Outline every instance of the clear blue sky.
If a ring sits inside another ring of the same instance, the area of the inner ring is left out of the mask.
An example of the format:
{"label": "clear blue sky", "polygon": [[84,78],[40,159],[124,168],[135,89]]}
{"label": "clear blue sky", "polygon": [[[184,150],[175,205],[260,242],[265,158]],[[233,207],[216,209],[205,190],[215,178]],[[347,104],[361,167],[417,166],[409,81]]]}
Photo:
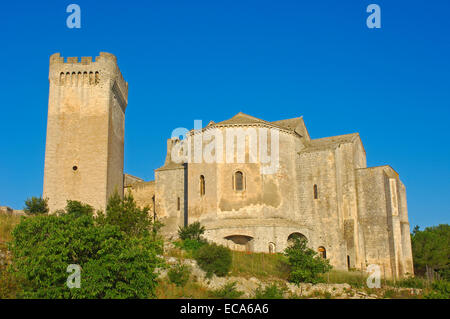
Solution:
{"label": "clear blue sky", "polygon": [[[0,78],[2,114],[0,141],[0,204],[22,209],[25,198],[42,193],[48,92],[48,57],[58,51],[64,56],[96,56],[101,50],[117,55],[122,74],[129,83],[129,104],[126,113],[125,172],[153,180],[153,170],[164,163],[167,139],[175,127],[192,128],[194,119],[221,121],[240,111],[270,121],[303,115],[312,138],[360,132],[366,151],[369,166],[389,164],[399,173],[406,187],[411,225],[429,226],[449,222],[450,204],[450,150],[449,146],[450,92],[450,1],[385,1],[283,0],[181,1],[163,0],[141,1],[8,1],[1,4],[0,21],[2,74]],[[375,2],[381,6],[382,29],[366,28],[366,6]],[[72,2],[81,6],[81,29],[67,29],[66,24],[66,6]]]}

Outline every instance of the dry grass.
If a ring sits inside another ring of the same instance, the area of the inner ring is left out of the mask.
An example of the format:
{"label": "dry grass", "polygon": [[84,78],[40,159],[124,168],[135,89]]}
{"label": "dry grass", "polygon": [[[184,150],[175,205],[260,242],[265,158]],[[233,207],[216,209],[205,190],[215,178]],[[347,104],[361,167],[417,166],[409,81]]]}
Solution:
{"label": "dry grass", "polygon": [[158,285],[156,289],[156,298],[161,299],[197,299],[202,299],[211,298],[212,296],[211,292],[206,288],[195,282],[193,282],[191,278],[184,287],[179,287],[172,283],[167,280],[159,280]]}
{"label": "dry grass", "polygon": [[331,271],[321,276],[326,283],[335,284],[345,283],[349,284],[353,287],[362,287],[366,286],[366,281],[369,274],[358,271],[331,270]]}
{"label": "dry grass", "polygon": [[289,274],[287,266],[283,261],[283,257],[279,254],[255,253],[251,253],[232,251],[232,261],[231,276],[239,276],[247,278],[252,277],[266,279],[268,278],[287,279]]}
{"label": "dry grass", "polygon": [[4,243],[9,242],[12,238],[12,237],[11,233],[15,226],[20,222],[21,216],[5,214],[0,214],[0,243]]}
{"label": "dry grass", "polygon": [[[11,274],[7,272],[6,267],[9,261],[8,256],[6,259],[0,261],[0,299],[5,299],[16,298],[16,294],[19,290],[19,286],[15,278]],[[7,256],[7,242],[11,241],[12,237],[11,233],[15,226],[20,222],[21,216],[4,214],[0,214],[0,253]]]}

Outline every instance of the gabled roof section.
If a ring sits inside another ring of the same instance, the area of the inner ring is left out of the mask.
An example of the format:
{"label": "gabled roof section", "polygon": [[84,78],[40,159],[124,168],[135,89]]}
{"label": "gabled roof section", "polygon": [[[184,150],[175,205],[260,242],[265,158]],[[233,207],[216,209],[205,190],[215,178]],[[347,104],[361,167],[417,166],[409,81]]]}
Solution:
{"label": "gabled roof section", "polygon": [[306,137],[309,141],[309,135],[307,131],[302,118],[297,118],[279,121],[271,122],[266,121],[252,116],[241,112],[240,112],[231,118],[227,120],[212,124],[208,124],[207,127],[215,126],[230,125],[246,125],[259,124],[277,128],[292,133],[294,133],[302,137]]}
{"label": "gabled roof section", "polygon": [[310,140],[309,144],[303,151],[309,152],[307,151],[317,151],[324,150],[337,147],[341,144],[352,143],[356,140],[360,143],[364,152],[365,151],[360,138],[359,133],[353,133],[349,134],[341,135],[329,137]]}
{"label": "gabled roof section", "polygon": [[231,118],[227,120],[216,123],[216,124],[220,125],[229,124],[267,124],[271,123],[260,119],[240,112]]}
{"label": "gabled roof section", "polygon": [[294,131],[298,134],[304,137],[308,140],[310,140],[310,137],[304,122],[303,117],[297,117],[299,118],[295,118],[282,120],[272,122],[273,124],[278,125],[287,129]]}

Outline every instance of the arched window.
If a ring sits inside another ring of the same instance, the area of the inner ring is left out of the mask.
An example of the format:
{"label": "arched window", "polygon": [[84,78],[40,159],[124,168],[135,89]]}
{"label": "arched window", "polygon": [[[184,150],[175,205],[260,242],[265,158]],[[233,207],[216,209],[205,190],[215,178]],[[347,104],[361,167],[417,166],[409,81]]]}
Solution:
{"label": "arched window", "polygon": [[269,253],[275,253],[275,244],[272,242],[270,242],[268,246],[269,250]]}
{"label": "arched window", "polygon": [[322,246],[321,245],[318,249],[319,255],[324,259],[326,259],[326,249]]}
{"label": "arched window", "polygon": [[236,191],[240,191],[244,190],[244,176],[243,172],[239,171],[236,171],[234,174],[234,188]]}
{"label": "arched window", "polygon": [[205,194],[205,179],[203,175],[201,175],[200,178],[200,196],[204,196]]}
{"label": "arched window", "polygon": [[314,199],[318,199],[318,191],[317,184],[314,184],[313,190],[314,194]]}

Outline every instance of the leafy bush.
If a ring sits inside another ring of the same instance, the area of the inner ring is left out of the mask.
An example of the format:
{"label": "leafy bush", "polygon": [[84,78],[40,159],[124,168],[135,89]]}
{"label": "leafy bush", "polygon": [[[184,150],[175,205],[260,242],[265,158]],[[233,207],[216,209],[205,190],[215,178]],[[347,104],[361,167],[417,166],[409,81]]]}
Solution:
{"label": "leafy bush", "polygon": [[205,231],[205,227],[203,226],[198,222],[194,222],[194,223],[188,225],[184,227],[179,227],[178,234],[180,239],[184,241],[185,240],[193,240],[200,241],[202,240],[201,236],[203,235]]}
{"label": "leafy bush", "polygon": [[[13,229],[13,240],[10,247],[13,257],[11,269],[23,283],[23,292],[21,297],[30,298],[147,298],[155,295],[156,277],[153,270],[162,263],[157,255],[161,250],[161,243],[146,235],[140,238],[127,236],[118,226],[98,222],[93,216],[93,207],[69,200],[65,213],[37,216],[33,218],[25,218]],[[68,278],[67,267],[71,264],[78,264],[81,268],[81,287],[69,289],[66,283]]]}
{"label": "leafy bush", "polygon": [[198,264],[206,273],[209,278],[213,274],[219,276],[223,276],[227,275],[230,270],[232,261],[232,257],[231,252],[227,247],[213,243],[206,243],[201,247],[194,253],[194,257]]}
{"label": "leafy bush", "polygon": [[263,289],[259,286],[255,291],[255,299],[283,299],[284,295],[286,289],[280,288],[277,284],[273,283],[273,284],[267,286]]}
{"label": "leafy bush", "polygon": [[180,287],[184,287],[188,281],[190,276],[190,268],[186,265],[180,264],[178,264],[174,266],[169,270],[168,275],[170,282],[171,282]]}
{"label": "leafy bush", "polygon": [[428,299],[450,299],[450,282],[445,280],[441,280],[433,282],[432,287],[432,291],[426,294],[424,297]]}
{"label": "leafy bush", "polygon": [[33,215],[47,214],[49,212],[48,203],[48,199],[44,199],[41,197],[36,197],[32,196],[34,197],[29,198],[25,201],[25,205],[24,209],[23,209],[26,214]]}
{"label": "leafy bush", "polygon": [[236,286],[236,282],[231,282],[226,284],[221,288],[213,291],[212,290],[212,295],[215,297],[225,299],[236,299],[240,297],[245,293],[242,292],[237,290],[235,286]]}
{"label": "leafy bush", "polygon": [[298,284],[301,282],[306,282],[315,283],[323,281],[321,275],[331,270],[332,268],[328,260],[322,258],[313,250],[307,247],[307,240],[303,238],[294,238],[292,245],[287,248],[284,253],[288,260],[288,264],[290,267],[289,281]]}
{"label": "leafy bush", "polygon": [[176,246],[190,253],[193,253],[206,244],[207,244],[207,242],[202,240],[186,239],[182,241],[175,242],[175,246]]}

